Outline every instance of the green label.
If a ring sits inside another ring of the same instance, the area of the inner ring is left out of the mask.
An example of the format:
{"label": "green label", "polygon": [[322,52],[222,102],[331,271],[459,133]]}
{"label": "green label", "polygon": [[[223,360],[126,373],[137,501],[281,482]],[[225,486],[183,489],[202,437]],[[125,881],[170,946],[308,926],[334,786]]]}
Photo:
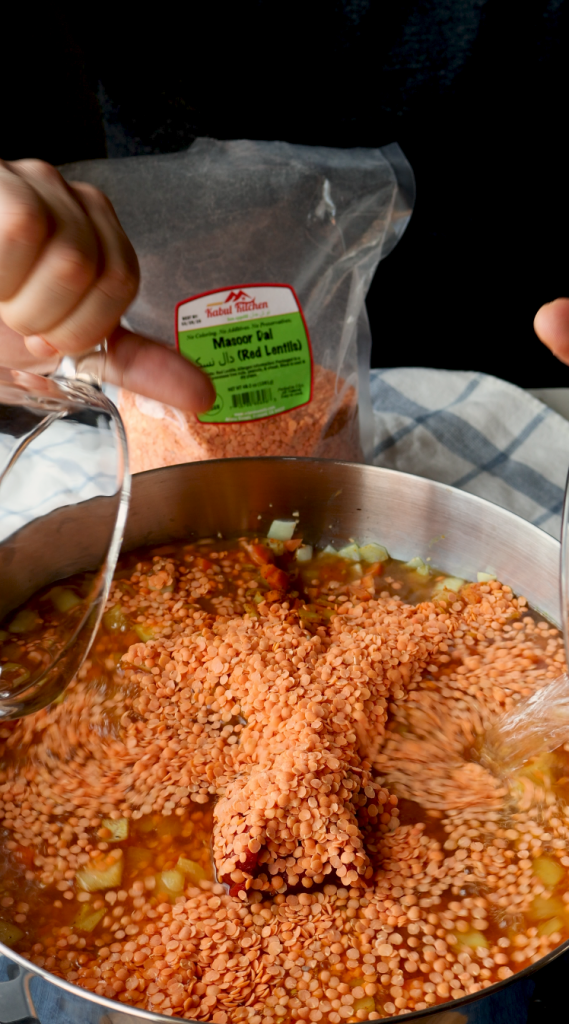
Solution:
{"label": "green label", "polygon": [[178,306],[178,345],[181,353],[208,373],[214,384],[217,396],[213,408],[197,417],[203,423],[233,423],[263,418],[291,410],[309,402],[311,397],[311,350],[305,324],[294,292],[288,286],[256,285],[213,293],[188,300]]}

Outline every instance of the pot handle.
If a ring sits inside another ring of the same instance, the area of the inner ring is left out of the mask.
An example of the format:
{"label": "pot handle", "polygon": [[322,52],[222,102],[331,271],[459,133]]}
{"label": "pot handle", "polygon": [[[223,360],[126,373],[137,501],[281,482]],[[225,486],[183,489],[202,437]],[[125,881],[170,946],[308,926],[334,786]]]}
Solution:
{"label": "pot handle", "polygon": [[8,981],[0,981],[0,1024],[39,1024],[30,990],[30,982],[34,975],[20,969],[17,976],[13,979]]}

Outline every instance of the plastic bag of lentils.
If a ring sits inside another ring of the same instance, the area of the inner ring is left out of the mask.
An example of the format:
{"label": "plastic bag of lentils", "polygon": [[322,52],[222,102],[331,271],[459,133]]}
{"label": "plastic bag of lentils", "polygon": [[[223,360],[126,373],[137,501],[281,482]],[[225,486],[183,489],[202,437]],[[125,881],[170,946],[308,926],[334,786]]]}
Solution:
{"label": "plastic bag of lentils", "polygon": [[340,150],[275,142],[218,141],[204,137],[180,153],[81,163],[64,167],[65,177],[93,182],[109,196],[136,250],[141,268],[141,288],[123,323],[131,329],[177,348],[211,375],[217,395],[213,409],[197,417],[122,390],[119,403],[128,438],[133,472],[196,460],[249,455],[311,456],[361,461],[371,448],[373,430],[369,385],[371,340],[364,299],[378,262],[390,252],[403,233],[411,215],[414,184],[411,168],[397,144],[379,149]]}

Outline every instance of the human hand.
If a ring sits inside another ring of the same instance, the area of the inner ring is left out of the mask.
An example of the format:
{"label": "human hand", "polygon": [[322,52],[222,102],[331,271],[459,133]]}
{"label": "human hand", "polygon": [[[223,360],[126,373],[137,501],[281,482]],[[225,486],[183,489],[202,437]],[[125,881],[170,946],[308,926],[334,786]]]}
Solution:
{"label": "human hand", "polygon": [[67,184],[57,170],[39,160],[0,161],[0,365],[45,372],[56,366],[62,355],[76,356],[107,340],[106,381],[193,413],[207,410],[213,402],[216,395],[211,381],[200,369],[169,348],[119,327],[119,319],[136,296],[139,280],[138,260],[109,200],[93,186],[83,183]]}
{"label": "human hand", "polygon": [[559,298],[542,306],[538,311],[534,320],[534,328],[537,335],[550,349],[554,355],[564,363],[569,364],[569,298]]}

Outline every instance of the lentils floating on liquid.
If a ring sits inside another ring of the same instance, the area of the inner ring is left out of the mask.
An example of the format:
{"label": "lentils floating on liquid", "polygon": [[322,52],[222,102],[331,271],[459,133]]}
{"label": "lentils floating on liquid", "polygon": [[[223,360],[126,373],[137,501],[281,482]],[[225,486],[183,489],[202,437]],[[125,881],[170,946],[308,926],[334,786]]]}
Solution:
{"label": "lentils floating on liquid", "polygon": [[403,1014],[474,993],[538,960],[569,935],[566,783],[567,756],[559,752],[529,763],[508,779],[497,778],[476,756],[487,725],[562,669],[560,634],[531,617],[523,600],[495,581],[412,603],[404,600],[409,574],[393,563],[355,580],[341,559],[315,559],[306,570],[305,601],[298,578],[289,580],[262,545],[208,543],[164,548],[118,574],[92,656],[60,704],[25,720],[0,726],[0,936],[38,965],[100,995],[172,1016],[225,1022],[356,1021]]}

